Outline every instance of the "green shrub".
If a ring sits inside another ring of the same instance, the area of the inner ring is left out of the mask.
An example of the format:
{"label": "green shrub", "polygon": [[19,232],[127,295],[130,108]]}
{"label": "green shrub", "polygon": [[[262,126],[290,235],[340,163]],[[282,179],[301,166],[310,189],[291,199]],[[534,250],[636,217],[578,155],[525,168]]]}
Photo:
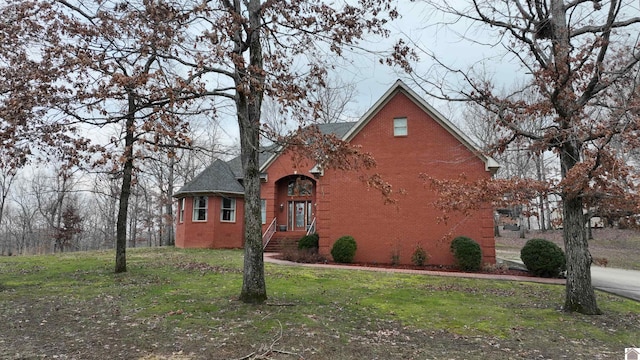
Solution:
{"label": "green shrub", "polygon": [[298,249],[310,249],[315,248],[316,250],[319,246],[319,234],[316,233],[312,234],[306,235],[301,238],[298,243]]}
{"label": "green shrub", "polygon": [[478,271],[481,269],[482,261],[482,254],[481,249],[478,243],[472,239],[464,236],[458,236],[452,242],[450,248],[459,267],[465,271]]}
{"label": "green shrub", "polygon": [[351,236],[343,236],[336,241],[332,247],[331,254],[335,262],[342,263],[351,263],[355,255],[357,249],[357,245],[355,239]]}
{"label": "green shrub", "polygon": [[520,256],[529,271],[536,276],[545,277],[558,277],[562,272],[566,270],[566,259],[563,250],[554,243],[544,239],[530,239],[521,250]]}
{"label": "green shrub", "polygon": [[428,255],[426,251],[419,245],[418,245],[414,251],[411,259],[412,263],[417,266],[423,266],[427,263],[428,257]]}

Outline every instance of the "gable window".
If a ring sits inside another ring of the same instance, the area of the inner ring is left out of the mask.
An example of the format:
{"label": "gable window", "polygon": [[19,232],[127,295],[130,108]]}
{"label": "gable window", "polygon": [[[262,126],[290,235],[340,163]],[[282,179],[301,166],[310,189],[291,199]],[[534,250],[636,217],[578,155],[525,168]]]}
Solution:
{"label": "gable window", "polygon": [[207,221],[207,212],[208,198],[205,196],[198,196],[194,198],[193,211],[193,221]]}
{"label": "gable window", "polygon": [[394,136],[396,137],[407,136],[408,134],[407,120],[406,116],[401,118],[395,118],[393,122],[393,126]]}
{"label": "gable window", "polygon": [[222,199],[221,214],[221,222],[235,222],[236,218],[236,199],[223,197]]}
{"label": "gable window", "polygon": [[185,198],[181,198],[179,202],[179,221],[180,223],[184,222],[184,216],[185,202]]}
{"label": "gable window", "polygon": [[266,224],[266,199],[261,199],[261,216],[262,224]]}

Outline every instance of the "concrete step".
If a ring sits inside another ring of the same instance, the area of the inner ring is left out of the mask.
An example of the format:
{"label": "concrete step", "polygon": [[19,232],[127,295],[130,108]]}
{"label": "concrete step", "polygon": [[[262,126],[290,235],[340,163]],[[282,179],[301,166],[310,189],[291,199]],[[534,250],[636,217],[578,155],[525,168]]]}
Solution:
{"label": "concrete step", "polygon": [[296,236],[295,237],[291,236],[277,236],[279,237],[274,236],[267,245],[263,252],[281,252],[288,248],[297,248],[297,244],[300,238]]}

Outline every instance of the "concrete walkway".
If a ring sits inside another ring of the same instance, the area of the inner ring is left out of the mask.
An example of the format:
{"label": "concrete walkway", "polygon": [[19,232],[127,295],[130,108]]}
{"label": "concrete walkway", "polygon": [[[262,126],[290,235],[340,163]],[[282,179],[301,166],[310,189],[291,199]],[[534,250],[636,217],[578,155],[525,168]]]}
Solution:
{"label": "concrete walkway", "polygon": [[[373,267],[330,264],[306,264],[298,263],[282,260],[275,258],[276,253],[265,253],[264,258],[265,262],[282,265],[321,268],[342,269],[387,272],[441,276],[486,279],[530,282],[565,285],[565,279],[554,279],[496,274],[476,273],[466,273],[435,271]],[[640,271],[627,270],[621,269],[592,266],[592,284],[597,289],[638,301],[640,301]],[[505,260],[503,259],[497,259],[500,261],[505,261],[510,264],[524,266],[522,263],[514,259]]]}
{"label": "concrete walkway", "polygon": [[437,271],[419,270],[395,268],[370,267],[364,266],[341,265],[335,264],[321,264],[313,263],[309,264],[292,262],[275,258],[278,253],[264,253],[264,261],[270,263],[291,266],[298,266],[320,268],[359,270],[369,271],[417,274],[452,277],[473,278],[500,280],[531,282],[554,284],[565,284],[565,279],[553,279],[521,276],[479,273],[469,273],[455,272]]}

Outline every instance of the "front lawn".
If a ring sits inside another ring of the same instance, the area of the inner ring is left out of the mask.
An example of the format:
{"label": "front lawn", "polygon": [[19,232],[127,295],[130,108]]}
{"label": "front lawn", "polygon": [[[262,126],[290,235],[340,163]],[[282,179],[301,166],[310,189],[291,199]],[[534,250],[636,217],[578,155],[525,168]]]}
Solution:
{"label": "front lawn", "polygon": [[0,359],[260,359],[407,359],[624,358],[624,347],[640,347],[640,303],[598,292],[599,304],[605,315],[591,317],[559,311],[564,298],[564,286],[528,283],[346,270],[337,270],[265,264],[269,301],[261,306],[246,305],[237,301],[242,279],[242,251],[155,248],[128,250],[128,274],[113,274],[113,252],[91,252],[46,256],[0,257]]}

